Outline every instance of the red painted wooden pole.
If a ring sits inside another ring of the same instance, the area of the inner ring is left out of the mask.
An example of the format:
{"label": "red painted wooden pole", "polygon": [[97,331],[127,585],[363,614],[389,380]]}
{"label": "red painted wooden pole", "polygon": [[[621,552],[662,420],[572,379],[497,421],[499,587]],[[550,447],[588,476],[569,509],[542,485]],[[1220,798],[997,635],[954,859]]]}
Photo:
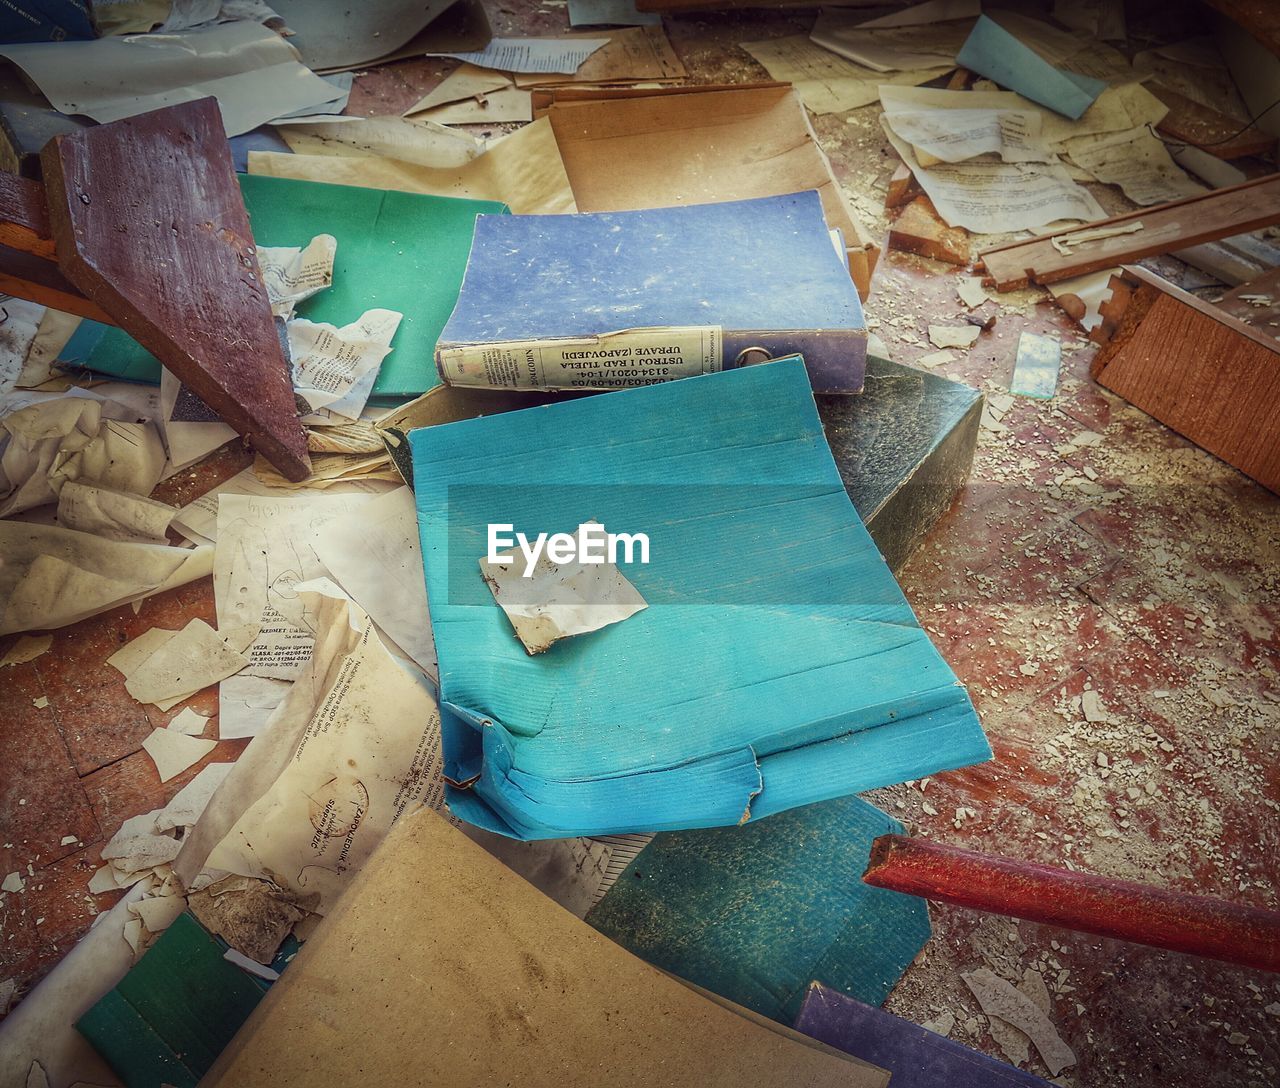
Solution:
{"label": "red painted wooden pole", "polygon": [[885,835],[874,840],[864,881],[869,884],[933,900],[1280,973],[1280,913],[1137,883],[996,856],[896,835]]}

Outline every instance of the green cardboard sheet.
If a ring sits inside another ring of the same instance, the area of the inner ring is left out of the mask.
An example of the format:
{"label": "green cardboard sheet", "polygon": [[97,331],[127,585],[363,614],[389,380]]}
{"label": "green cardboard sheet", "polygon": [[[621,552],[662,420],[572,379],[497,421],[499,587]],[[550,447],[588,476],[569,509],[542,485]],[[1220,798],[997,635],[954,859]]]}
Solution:
{"label": "green cardboard sheet", "polygon": [[[332,286],[298,305],[297,316],[340,326],[353,322],[369,309],[384,308],[405,314],[373,388],[373,397],[396,398],[414,397],[439,383],[433,356],[438,337],[456,302],[470,249],[476,214],[508,214],[504,204],[249,175],[238,176],[256,242],[265,246],[305,246],[316,234],[329,233],[338,240]],[[124,380],[159,383],[159,362],[122,330],[86,322],[61,358]]]}
{"label": "green cardboard sheet", "polygon": [[925,901],[863,884],[861,880],[875,836],[904,832],[899,822],[855,796],[792,810],[742,827],[659,834],[643,849],[586,919],[593,927],[655,965],[733,1001],[788,1024],[797,1014],[809,983],[814,980],[871,1005],[880,1005],[931,935]]}
{"label": "green cardboard sheet", "polygon": [[[440,670],[442,741],[450,809],[461,818],[500,833],[530,839],[736,825],[784,810],[984,760],[991,754],[968,696],[924,632],[848,498],[823,433],[802,359],[792,359],[417,430],[410,433],[427,593]],[[650,562],[619,565],[649,607],[608,627],[563,639],[535,657],[526,653],[480,575],[489,525],[510,524],[524,534],[571,532],[592,518],[612,533],[648,533]]]}

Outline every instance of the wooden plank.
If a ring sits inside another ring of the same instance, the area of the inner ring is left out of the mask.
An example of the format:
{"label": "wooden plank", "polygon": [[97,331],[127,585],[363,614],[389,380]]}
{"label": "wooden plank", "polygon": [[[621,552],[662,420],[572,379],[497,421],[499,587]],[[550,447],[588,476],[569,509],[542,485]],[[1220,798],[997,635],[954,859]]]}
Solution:
{"label": "wooden plank", "polygon": [[1204,0],[1211,6],[1224,14],[1275,55],[1280,57],[1280,11],[1273,0]]}
{"label": "wooden plank", "polygon": [[[979,256],[991,281],[999,291],[1018,289],[1031,283],[1046,284],[1167,252],[1280,223],[1280,174],[1271,174],[1235,186],[1132,212],[1025,241],[1006,244],[983,251]],[[1141,222],[1140,230],[1073,246],[1068,254],[1059,253],[1052,242],[1086,230],[1127,227]]]}
{"label": "wooden plank", "polygon": [[1275,492],[1280,493],[1280,345],[1273,338],[1139,267],[1127,266],[1111,280],[1112,296],[1102,309],[1103,324],[1094,334],[1102,344],[1091,365],[1091,374],[1101,384]]}
{"label": "wooden plank", "polygon": [[1254,126],[1244,126],[1236,119],[1188,98],[1158,84],[1149,84],[1149,90],[1170,109],[1156,127],[1164,135],[1202,149],[1222,160],[1268,155],[1276,148],[1276,137]]}
{"label": "wooden plank", "polygon": [[50,216],[59,265],[69,280],[108,313],[290,480],[303,480],[311,471],[304,431],[299,420],[290,372],[272,315],[216,100],[207,97],[56,138],[41,154]]}
{"label": "wooden plank", "polygon": [[943,221],[927,196],[921,194],[905,206],[889,228],[889,248],[912,253],[963,266],[970,264],[970,235],[965,229],[950,226]]}
{"label": "wooden plank", "polygon": [[39,303],[69,313],[110,324],[116,323],[98,305],[81,294],[62,274],[55,261],[44,259],[22,250],[0,245],[0,292]]}
{"label": "wooden plank", "polygon": [[875,841],[863,881],[872,885],[951,904],[1271,971],[1280,971],[1280,913],[1160,887],[1012,859],[896,835],[884,835]]}
{"label": "wooden plank", "polygon": [[0,245],[20,250],[50,261],[55,260],[55,250],[43,187],[39,183],[7,173],[0,173]]}

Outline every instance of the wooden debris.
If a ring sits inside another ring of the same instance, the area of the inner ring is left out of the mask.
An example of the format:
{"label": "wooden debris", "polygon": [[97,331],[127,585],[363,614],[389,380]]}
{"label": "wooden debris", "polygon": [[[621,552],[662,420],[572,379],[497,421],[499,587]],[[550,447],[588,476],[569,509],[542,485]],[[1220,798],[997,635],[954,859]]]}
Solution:
{"label": "wooden debris", "polygon": [[1219,309],[1271,337],[1280,336],[1280,267],[1229,290],[1216,304]]}
{"label": "wooden debris", "polygon": [[5,175],[0,191],[0,289],[71,312],[120,325],[292,481],[305,477],[309,468],[306,441],[297,412],[290,371],[273,318],[216,100],[205,98],[59,136],[41,154],[44,185]]}
{"label": "wooden debris", "polygon": [[970,260],[970,236],[964,229],[946,225],[927,196],[921,195],[907,204],[889,229],[889,247],[960,265],[967,265]]}
{"label": "wooden debris", "polygon": [[899,163],[889,181],[885,201],[885,208],[890,209],[900,208],[922,195],[922,191],[913,173],[905,163]]}
{"label": "wooden debris", "polygon": [[1101,346],[1091,365],[1091,375],[1102,385],[1274,491],[1280,492],[1280,344],[1269,335],[1141,268],[1126,266],[1112,281],[1112,297],[1101,309],[1103,322],[1091,335]]}
{"label": "wooden debris", "polygon": [[864,883],[951,904],[1272,971],[1280,971],[1280,913],[1139,883],[996,856],[897,835],[883,835],[873,842]]}
{"label": "wooden debris", "polygon": [[1156,127],[1159,133],[1167,137],[1200,148],[1222,160],[1271,155],[1276,145],[1276,137],[1251,124],[1242,131],[1237,119],[1194,101],[1157,83],[1147,86],[1151,93],[1168,107],[1169,111]]}
{"label": "wooden debris", "polygon": [[[1049,235],[987,249],[979,255],[990,280],[1000,292],[1022,288],[1033,282],[1042,285],[1153,255],[1176,250],[1280,223],[1280,174],[1270,174],[1243,184],[1140,210]],[[1097,231],[1125,230],[1140,221],[1143,229],[1095,237],[1094,241],[1081,244],[1078,237],[1068,253],[1059,252],[1055,238],[1061,246],[1063,237]]]}

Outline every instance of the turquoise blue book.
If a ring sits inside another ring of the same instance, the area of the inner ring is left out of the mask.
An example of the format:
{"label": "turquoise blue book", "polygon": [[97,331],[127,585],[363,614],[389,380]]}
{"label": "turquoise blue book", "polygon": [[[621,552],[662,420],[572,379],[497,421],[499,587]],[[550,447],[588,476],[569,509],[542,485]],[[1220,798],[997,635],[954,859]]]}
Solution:
{"label": "turquoise blue book", "polygon": [[[256,242],[264,246],[305,246],[316,234],[329,233],[338,241],[332,286],[299,304],[296,316],[343,327],[371,308],[384,308],[405,314],[372,390],[375,398],[413,397],[439,384],[433,359],[436,341],[457,299],[478,213],[507,215],[507,206],[495,202],[441,197],[250,175],[238,176]],[[64,350],[60,359],[115,378],[158,384],[160,363],[122,330],[85,321]]]}
{"label": "turquoise blue book", "polygon": [[[991,752],[967,694],[922,628],[848,498],[826,441],[802,359],[791,359],[417,430],[409,435],[430,616],[439,657],[443,753],[450,809],[462,819],[502,834],[525,839],[739,825],[796,807],[985,760]],[[527,535],[570,532],[593,519],[611,533],[648,534],[648,557],[618,564],[648,606],[618,623],[557,641],[543,653],[528,655],[480,574],[491,525],[507,524]]]}

